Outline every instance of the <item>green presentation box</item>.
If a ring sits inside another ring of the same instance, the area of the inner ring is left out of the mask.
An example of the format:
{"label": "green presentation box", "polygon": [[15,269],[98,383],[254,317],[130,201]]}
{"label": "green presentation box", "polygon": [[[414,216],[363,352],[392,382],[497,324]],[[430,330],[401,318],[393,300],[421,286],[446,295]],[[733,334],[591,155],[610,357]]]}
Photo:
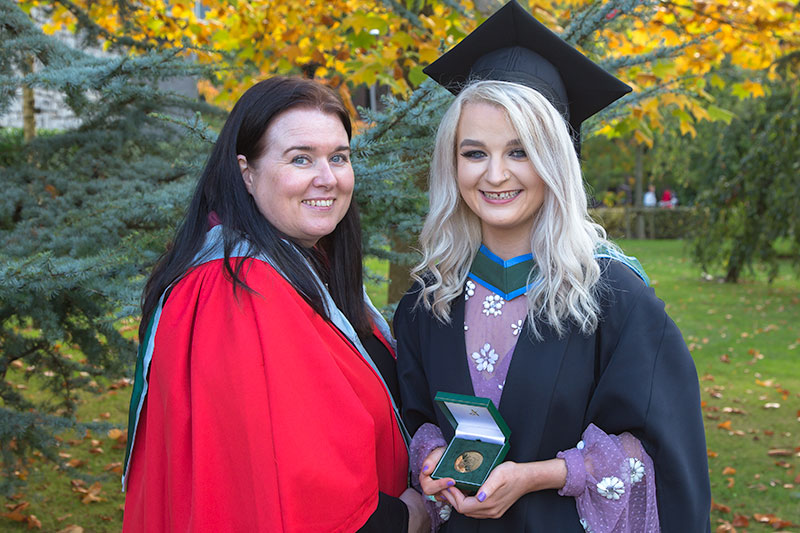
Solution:
{"label": "green presentation box", "polygon": [[439,391],[434,399],[456,432],[431,476],[434,479],[450,478],[454,479],[458,488],[467,493],[474,493],[485,481],[492,470],[504,460],[509,448],[510,430],[497,409],[490,399],[444,392]]}

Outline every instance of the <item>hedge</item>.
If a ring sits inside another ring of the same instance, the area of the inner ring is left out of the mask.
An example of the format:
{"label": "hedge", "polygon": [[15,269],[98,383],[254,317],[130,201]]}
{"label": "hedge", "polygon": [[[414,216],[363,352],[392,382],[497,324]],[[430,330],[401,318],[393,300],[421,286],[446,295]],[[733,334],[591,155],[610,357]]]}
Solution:
{"label": "hedge", "polygon": [[[695,210],[691,207],[657,208],[611,207],[600,207],[589,210],[593,219],[605,228],[610,238],[614,239],[623,238],[676,239],[687,237],[692,225],[692,220],[695,215]],[[643,234],[638,234],[641,228]]]}

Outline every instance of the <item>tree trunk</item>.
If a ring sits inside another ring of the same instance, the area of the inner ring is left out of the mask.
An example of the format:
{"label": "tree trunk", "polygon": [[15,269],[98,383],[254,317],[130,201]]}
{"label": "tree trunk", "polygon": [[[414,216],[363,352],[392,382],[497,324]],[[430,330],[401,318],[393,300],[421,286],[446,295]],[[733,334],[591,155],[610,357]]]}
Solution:
{"label": "tree trunk", "polygon": [[[391,262],[389,266],[389,283],[387,303],[391,304],[399,301],[405,293],[411,287],[411,282],[409,274],[411,269],[409,265]],[[392,252],[405,254],[412,251],[411,245],[408,241],[408,236],[391,233],[390,238]]]}
{"label": "tree trunk", "polygon": [[634,176],[635,182],[632,205],[636,208],[636,239],[646,239],[644,214],[641,210],[642,205],[643,183],[643,169],[644,147],[641,145],[636,145],[635,166]]}
{"label": "tree trunk", "polygon": [[[35,108],[35,101],[33,88],[26,85],[22,88],[23,93],[22,102],[23,108],[22,112],[23,120],[23,127],[24,139],[26,143],[34,139],[36,135]],[[34,68],[34,60],[33,56],[29,56],[26,60],[27,66],[27,73],[32,73]]]}

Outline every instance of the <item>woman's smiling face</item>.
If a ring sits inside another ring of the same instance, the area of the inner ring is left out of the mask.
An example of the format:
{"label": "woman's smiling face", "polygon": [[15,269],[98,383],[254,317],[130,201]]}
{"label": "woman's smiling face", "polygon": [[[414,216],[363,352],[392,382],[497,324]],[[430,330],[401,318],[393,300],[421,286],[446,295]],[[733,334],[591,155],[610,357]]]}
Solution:
{"label": "woman's smiling face", "polygon": [[336,115],[309,108],[294,108],[281,113],[270,124],[265,134],[264,152],[254,161],[249,161],[240,154],[238,158],[246,188],[253,197],[260,212],[273,226],[287,236],[306,247],[312,247],[322,237],[331,233],[347,212],[351,201],[354,187],[354,175],[350,160],[349,140],[342,122]]}
{"label": "woman's smiling face", "polygon": [[503,108],[486,102],[470,102],[463,105],[458,125],[456,140],[457,180],[461,196],[469,207],[481,221],[483,241],[491,250],[518,249],[519,254],[530,253],[530,239],[534,217],[544,202],[545,185],[535,170]]}

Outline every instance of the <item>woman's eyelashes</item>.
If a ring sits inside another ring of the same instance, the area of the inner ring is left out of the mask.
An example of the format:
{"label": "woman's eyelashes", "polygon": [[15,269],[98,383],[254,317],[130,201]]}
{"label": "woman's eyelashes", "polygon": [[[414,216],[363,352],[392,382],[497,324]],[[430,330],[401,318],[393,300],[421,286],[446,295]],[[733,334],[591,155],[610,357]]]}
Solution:
{"label": "woman's eyelashes", "polygon": [[475,160],[484,158],[487,155],[483,151],[477,150],[470,150],[461,153],[462,157]]}
{"label": "woman's eyelashes", "polygon": [[309,165],[311,162],[311,158],[305,155],[297,155],[292,158],[291,163],[300,166],[305,166]]}
{"label": "woman's eyelashes", "polygon": [[336,153],[338,154],[334,154],[331,158],[331,162],[334,164],[345,164],[349,162],[349,158],[347,154],[345,153]]}
{"label": "woman's eyelashes", "polygon": [[[336,165],[344,165],[349,163],[349,156],[345,153],[338,153],[331,155],[329,160],[331,164]],[[291,163],[298,166],[310,166],[313,162],[311,157],[307,155],[298,155],[291,158]]]}
{"label": "woman's eyelashes", "polygon": [[[486,153],[482,151],[478,150],[470,150],[461,153],[461,156],[467,159],[476,160],[482,159],[486,157]],[[516,148],[511,150],[507,153],[507,156],[513,159],[526,159],[527,155],[524,149],[520,148]]]}

